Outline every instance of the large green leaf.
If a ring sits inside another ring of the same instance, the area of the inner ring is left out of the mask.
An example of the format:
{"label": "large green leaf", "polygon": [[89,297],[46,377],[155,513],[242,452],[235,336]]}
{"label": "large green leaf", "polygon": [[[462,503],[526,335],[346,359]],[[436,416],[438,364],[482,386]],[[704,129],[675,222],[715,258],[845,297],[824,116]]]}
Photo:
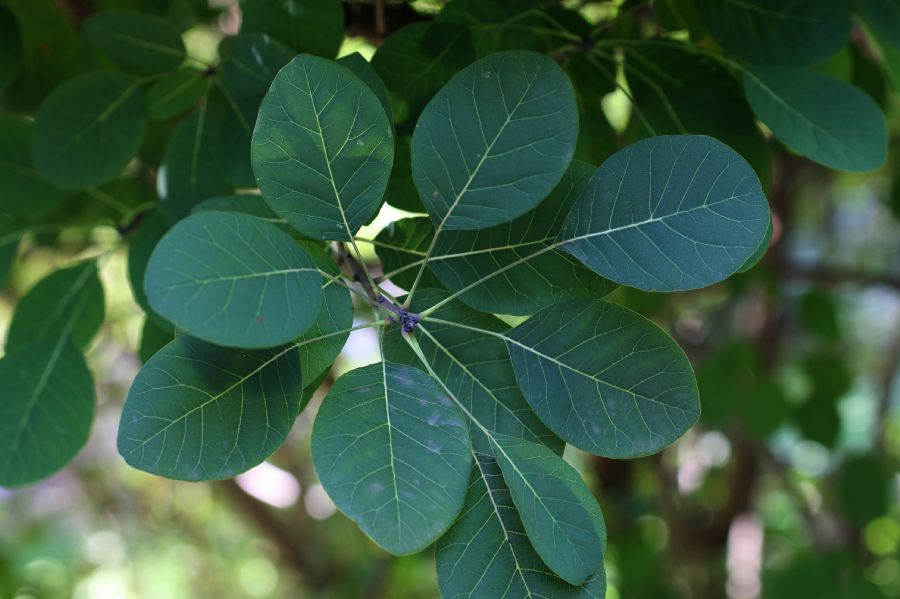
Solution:
{"label": "large green leaf", "polygon": [[880,37],[888,42],[896,48],[900,48],[900,4],[895,0],[855,0],[855,5],[870,26],[877,32]]}
{"label": "large green leaf", "polygon": [[96,261],[91,260],[72,267],[55,271],[38,282],[17,304],[7,336],[6,351],[13,352],[28,345],[36,340],[47,337],[55,339],[69,333],[77,347],[86,348],[103,323],[105,315],[104,296],[103,288],[98,276]]}
{"label": "large green leaf", "polygon": [[409,123],[417,118],[429,100],[454,74],[475,59],[467,27],[452,24],[419,22],[408,25],[387,37],[377,49],[372,59],[372,64],[382,79],[388,91],[394,119],[398,125]]}
{"label": "large green leaf", "polygon": [[193,69],[181,69],[168,74],[148,89],[146,98],[148,115],[151,121],[163,121],[176,116],[196,105],[207,91],[207,80],[200,71]]}
{"label": "large green leaf", "polygon": [[103,184],[115,178],[133,158],[141,143],[145,127],[144,100],[138,80],[125,75],[109,71],[96,71],[68,81],[56,88],[44,101],[37,112],[34,134],[34,154],[35,164],[41,176],[60,187],[79,188]]}
{"label": "large green leaf", "polygon": [[56,208],[72,195],[71,193],[57,188],[42,178],[35,169],[32,158],[32,143],[33,123],[23,118],[5,115],[0,115],[0,211],[17,217],[30,218],[38,217]]}
{"label": "large green leaf", "polygon": [[435,96],[422,113],[412,138],[412,174],[421,198],[438,229],[480,229],[509,221],[535,207],[558,184],[573,156],[578,134],[577,107],[571,83],[554,61],[545,55],[524,51],[512,51],[493,54],[474,63],[460,72]]}
{"label": "large green leaf", "polygon": [[77,454],[88,438],[94,410],[94,391],[92,378],[82,355],[66,334],[58,337],[46,337],[17,351],[9,353],[0,360],[0,436],[0,486],[8,487],[22,485],[42,479],[61,468]]}
{"label": "large green leaf", "polygon": [[223,59],[215,80],[217,87],[211,99],[211,110],[218,119],[218,138],[214,151],[220,172],[225,180],[235,187],[256,188],[256,180],[251,166],[250,147],[254,127],[262,100],[279,70],[294,57],[295,52],[286,46],[264,34],[251,33],[224,39],[220,49]]}
{"label": "large green leaf", "polygon": [[191,335],[224,346],[253,348],[270,347],[286,343],[303,333],[315,319],[321,300],[321,275],[310,257],[285,233],[265,221],[244,214],[221,212],[201,212],[181,221],[163,237],[152,254],[145,277],[145,289],[150,305],[161,315]]}
{"label": "large green leaf", "polygon": [[98,13],[84,22],[84,30],[89,41],[115,63],[125,69],[141,73],[158,73],[172,70],[179,66],[186,58],[186,51],[178,30],[164,19],[128,10],[113,10]]}
{"label": "large green leaf", "polygon": [[606,529],[599,506],[575,469],[547,447],[517,438],[495,435],[492,439],[496,458],[531,544],[544,562],[566,582],[576,585],[584,583],[602,567],[606,540]]}
{"label": "large green leaf", "polygon": [[659,136],[635,143],[612,156],[594,174],[583,193],[575,202],[556,244],[599,274],[618,283],[651,291],[672,291],[699,288],[721,281],[737,271],[757,248],[765,235],[769,220],[768,206],[755,173],[742,157],[724,144],[706,136]]}
{"label": "large green leaf", "polygon": [[[459,302],[453,301],[443,306],[432,315],[455,324],[424,322],[416,327],[416,337],[421,350],[439,379],[479,424],[487,430],[544,444],[559,452],[563,450],[563,443],[551,433],[532,411],[517,385],[508,351],[503,341],[497,335],[509,330],[508,326],[493,316],[476,312]],[[397,330],[385,335],[384,347],[386,359],[403,363],[418,364],[416,357],[409,349]],[[447,298],[446,292],[422,288],[417,294],[411,308],[417,312]],[[473,429],[473,445],[481,451],[489,453],[491,449],[485,437]],[[453,326],[457,323],[480,330]]]}
{"label": "large green leaf", "polygon": [[344,40],[344,14],[339,0],[242,0],[242,32],[260,32],[268,34],[300,52],[306,52],[333,59]]}
{"label": "large green leaf", "polygon": [[[586,187],[594,168],[584,162],[574,162],[554,191],[534,209],[511,222],[487,229],[472,231],[446,231],[436,242],[427,265],[447,289],[455,293],[461,292],[460,300],[481,311],[517,315],[531,314],[558,301],[575,298],[598,298],[606,295],[615,288],[614,284],[600,277],[567,253],[556,250],[534,255],[536,251],[551,244],[560,230],[573,203]],[[513,264],[499,277],[488,277],[499,269]]]}
{"label": "large green leaf", "polygon": [[856,87],[825,75],[810,70],[787,67],[755,67],[745,70],[744,85],[747,98],[758,118],[785,144],[815,161],[830,167],[853,171],[865,171],[877,168],[886,160],[888,139],[884,116],[871,98]]}
{"label": "large green leaf", "polygon": [[530,543],[498,466],[492,455],[476,454],[465,506],[458,522],[437,542],[435,555],[439,586],[443,596],[464,599],[480,599],[484,597],[495,599],[519,599],[523,597],[538,599],[604,599],[606,588],[605,570],[601,568],[582,586],[572,586],[556,576],[541,560]]}
{"label": "large green leaf", "polygon": [[251,156],[258,183],[266,200],[272,208],[300,232],[319,239],[348,240],[374,216],[380,206],[391,168],[393,153],[393,129],[375,93],[347,68],[331,61],[305,54],[297,57],[280,71],[262,103],[253,136]]}
{"label": "large green leaf", "polygon": [[232,190],[221,177],[215,161],[215,148],[218,141],[217,134],[211,116],[207,110],[201,108],[180,122],[166,144],[157,180],[157,191],[162,202],[163,212],[170,223],[176,222],[188,215],[197,204],[208,198],[227,194]]}
{"label": "large green leaf", "polygon": [[461,414],[438,384],[425,373],[410,366],[382,362],[351,371],[338,379],[323,402],[316,418],[312,436],[312,454],[317,473],[331,499],[378,544],[395,554],[410,554],[422,550],[446,531],[457,517],[464,503],[471,464],[467,426]]}
{"label": "large green leaf", "polygon": [[118,435],[118,451],[131,466],[150,473],[179,480],[210,480],[228,478],[247,470],[263,461],[283,443],[297,415],[302,383],[296,346],[253,351],[233,350],[211,345],[187,336],[179,336],[150,358],[134,380],[123,409]]}
{"label": "large green leaf", "polygon": [[752,63],[761,64],[812,64],[822,62],[841,48],[848,40],[851,27],[850,15],[845,0],[695,0],[698,13],[715,39],[729,52]]}
{"label": "large green leaf", "polygon": [[700,407],[696,382],[688,359],[675,342],[652,322],[633,312],[609,302],[574,300],[547,308],[502,336],[506,341],[520,388],[537,415],[559,437],[577,447],[594,454],[617,458],[629,458],[655,453],[682,436],[699,419]]}

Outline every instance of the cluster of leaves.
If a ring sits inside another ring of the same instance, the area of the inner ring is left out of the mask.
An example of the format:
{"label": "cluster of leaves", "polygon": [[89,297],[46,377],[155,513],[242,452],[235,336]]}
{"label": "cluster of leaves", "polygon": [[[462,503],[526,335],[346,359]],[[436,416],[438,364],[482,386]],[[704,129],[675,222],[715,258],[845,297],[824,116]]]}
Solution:
{"label": "cluster of leaves", "polygon": [[[754,264],[767,248],[772,229],[763,189],[769,184],[769,148],[756,119],[789,148],[831,168],[873,170],[885,160],[888,136],[881,111],[865,92],[836,76],[838,61],[816,67],[846,46],[852,22],[843,0],[658,2],[656,7],[667,29],[689,31],[693,42],[646,38],[613,20],[594,27],[579,12],[536,0],[451,0],[433,19],[410,24],[383,40],[370,63],[357,53],[334,60],[343,38],[343,13],[338,0],[245,0],[241,34],[222,40],[216,65],[189,58],[178,26],[190,1],[173,2],[165,12],[113,10],[99,12],[82,23],[90,71],[70,78],[43,98],[33,66],[50,0],[0,9],[0,28],[13,32],[0,65],[0,85],[9,84],[24,112],[37,93],[35,118],[4,116],[0,133],[0,209],[11,217],[0,240],[0,263],[8,274],[20,236],[57,221],[99,223],[73,207],[81,198],[114,211],[114,223],[129,243],[129,275],[136,300],[147,314],[141,353],[145,363],[127,396],[117,445],[126,462],[142,470],[181,481],[229,478],[262,462],[283,443],[296,417],[324,381],[351,330],[376,327],[383,360],[344,375],[333,384],[316,417],[311,446],[318,475],[333,501],[374,540],[393,554],[414,553],[436,542],[438,577],[444,596],[605,596],[605,528],[599,506],[576,471],[560,456],[566,444],[595,455],[625,459],[659,452],[697,422],[700,404],[692,367],[678,345],[653,322],[603,298],[619,286],[671,293],[710,286]],[[0,367],[0,486],[20,485],[44,478],[71,460],[88,437],[94,401],[91,375],[82,355],[104,321],[103,290],[96,273],[105,255],[52,273],[33,287],[17,306]],[[599,103],[623,77],[634,114],[623,150]],[[890,44],[900,27],[887,2],[859,0],[858,9]],[[424,215],[396,221],[371,241],[357,237],[385,203]],[[361,258],[360,244],[375,244],[381,273]],[[512,328],[495,314],[524,317]]]}

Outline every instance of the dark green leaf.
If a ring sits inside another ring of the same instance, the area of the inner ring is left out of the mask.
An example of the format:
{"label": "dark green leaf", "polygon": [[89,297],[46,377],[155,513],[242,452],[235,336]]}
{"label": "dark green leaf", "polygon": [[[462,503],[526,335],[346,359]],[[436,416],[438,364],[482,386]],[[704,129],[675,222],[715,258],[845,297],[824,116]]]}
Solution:
{"label": "dark green leaf", "polygon": [[70,335],[75,344],[83,349],[88,346],[104,321],[105,311],[103,287],[98,277],[97,262],[92,260],[72,267],[55,271],[35,284],[17,305],[9,329],[6,344],[6,352],[13,352],[26,346],[38,339],[49,338],[56,339],[65,335]]}
{"label": "dark green leaf", "polygon": [[35,169],[32,159],[32,142],[33,122],[13,116],[0,115],[0,211],[18,217],[33,219],[55,209],[71,196],[71,193],[58,189],[42,178]]}
{"label": "dark green leaf", "polygon": [[191,69],[182,69],[172,73],[161,79],[147,90],[147,103],[148,115],[151,121],[163,121],[179,115],[196,105],[207,91],[207,81],[201,72]]}
{"label": "dark green leaf", "polygon": [[410,150],[411,137],[404,135],[396,137],[394,160],[387,190],[385,194],[386,200],[390,205],[405,211],[416,213],[426,213],[412,178]]}
{"label": "dark green leaf", "polygon": [[788,67],[755,67],[745,71],[744,82],[746,96],[757,117],[786,145],[815,161],[829,167],[853,171],[865,171],[877,168],[886,160],[888,139],[884,116],[872,99],[856,87],[813,71]]}
{"label": "dark green leaf", "polygon": [[383,82],[369,61],[364,58],[359,52],[355,52],[337,60],[338,63],[348,68],[372,90],[378,98],[382,105],[389,120],[392,122],[392,113],[387,90]]}
{"label": "dark green leaf", "polygon": [[17,257],[19,244],[23,231],[19,230],[12,222],[5,217],[0,217],[0,289],[4,289],[8,281]]}
{"label": "dark green leaf", "polygon": [[334,58],[344,39],[344,14],[339,0],[242,0],[242,32],[260,32],[268,34],[300,52],[306,52],[328,58]]}
{"label": "dark green leaf", "polygon": [[588,452],[613,458],[629,458],[656,453],[683,435],[699,419],[700,407],[696,382],[688,359],[675,342],[652,322],[629,310],[608,302],[574,300],[547,308],[502,336],[506,341],[520,388],[537,415],[560,438]]}
{"label": "dark green leaf", "polygon": [[137,230],[130,240],[128,251],[128,277],[133,296],[136,302],[149,317],[157,320],[157,325],[162,325],[161,319],[150,306],[144,288],[144,282],[147,266],[153,251],[168,229],[165,219],[159,211],[154,210],[145,215]]}
{"label": "dark green leaf", "polygon": [[723,280],[738,270],[759,246],[769,224],[769,209],[756,175],[744,159],[724,144],[706,136],[659,136],[635,143],[612,156],[595,173],[584,192],[575,202],[556,244],[602,276],[621,284],[653,291],[671,291],[701,288]]}
{"label": "dark green leaf", "polygon": [[572,159],[578,135],[577,107],[572,86],[565,74],[549,57],[531,52],[513,51],[491,55],[474,63],[456,75],[430,102],[419,119],[412,141],[412,174],[421,198],[438,229],[480,229],[509,221],[535,207],[558,183]]}
{"label": "dark green leaf", "polygon": [[698,13],[716,40],[729,52],[752,63],[761,64],[791,64],[802,65],[822,62],[841,48],[848,40],[852,22],[844,0],[754,0],[750,2],[743,0],[695,0]]}
{"label": "dark green leaf", "polygon": [[867,22],[878,34],[882,38],[895,47],[900,49],[900,4],[895,0],[855,0],[855,5]]}
{"label": "dark green leaf", "polygon": [[[433,238],[434,228],[428,218],[407,218],[389,223],[376,237],[376,251],[381,260],[384,272],[393,283],[406,290],[411,288]],[[419,283],[423,287],[440,289],[442,285],[430,270],[425,270]]]}
{"label": "dark green leaf", "polygon": [[186,58],[186,51],[180,35],[176,28],[163,19],[132,11],[121,10],[99,12],[84,22],[85,33],[90,42],[115,63],[127,70],[131,70],[140,73],[158,73],[172,70],[179,66]]}
{"label": "dark green leaf", "polygon": [[179,336],[152,357],[135,378],[123,409],[118,436],[118,451],[131,466],[150,473],[178,480],[210,480],[228,478],[247,470],[263,461],[283,443],[297,415],[302,383],[296,346],[253,351],[233,350],[207,344],[187,336]]}
{"label": "dark green leaf", "polygon": [[395,554],[411,554],[424,549],[445,532],[457,517],[463,505],[471,464],[467,427],[462,415],[437,383],[422,371],[410,366],[382,362],[351,371],[340,378],[330,390],[317,415],[312,436],[312,453],[317,473],[331,499],[378,544]]}
{"label": "dark green leaf", "polygon": [[42,479],[60,469],[72,459],[84,445],[89,435],[94,409],[94,390],[92,378],[82,355],[66,334],[58,337],[46,337],[17,351],[9,353],[0,360],[0,436],[0,486],[8,487],[22,485]]}
{"label": "dark green leaf", "polygon": [[214,197],[203,201],[193,208],[193,213],[206,212],[236,212],[250,215],[278,226],[288,232],[294,231],[286,227],[286,222],[277,215],[268,205],[260,195],[254,194],[235,195]]}
{"label": "dark green leaf", "polygon": [[319,239],[348,240],[374,216],[380,206],[391,168],[393,153],[393,129],[376,95],[350,70],[331,61],[304,54],[297,57],[279,73],[262,103],[253,136],[251,155],[254,170],[263,195],[272,208],[300,232]]}
{"label": "dark green leaf", "polygon": [[148,317],[145,320],[141,330],[141,335],[138,350],[138,355],[142,364],[146,364],[150,358],[161,350],[169,343],[175,339],[175,328],[168,324],[164,325],[157,324],[156,321]]}
{"label": "dark green leaf", "polygon": [[70,80],[56,88],[44,101],[37,113],[34,134],[34,154],[35,164],[42,177],[62,188],[80,188],[103,184],[115,178],[132,159],[140,146],[145,127],[144,100],[138,80],[122,74],[106,71],[98,71]]}
{"label": "dark green leaf", "polygon": [[299,336],[313,323],[320,306],[321,275],[310,257],[285,233],[265,221],[244,214],[221,212],[201,212],[181,221],[163,237],[152,254],[145,276],[145,289],[150,304],[159,314],[190,334],[218,345],[251,348],[270,347],[285,343]]}
{"label": "dark green leaf", "polygon": [[17,76],[22,65],[23,45],[22,34],[14,15],[4,7],[0,7],[0,92]]}
{"label": "dark green leaf", "polygon": [[575,469],[547,447],[520,439],[495,434],[492,438],[496,458],[531,544],[544,562],[558,575],[570,584],[582,584],[603,567],[603,557],[606,541],[606,529],[599,506]]}

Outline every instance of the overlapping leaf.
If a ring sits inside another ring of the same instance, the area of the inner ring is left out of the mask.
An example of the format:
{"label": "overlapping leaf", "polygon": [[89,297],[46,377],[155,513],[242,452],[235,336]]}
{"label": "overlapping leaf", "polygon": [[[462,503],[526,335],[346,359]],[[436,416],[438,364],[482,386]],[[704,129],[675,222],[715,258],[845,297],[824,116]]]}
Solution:
{"label": "overlapping leaf", "polygon": [[344,16],[340,0],[242,0],[242,32],[260,32],[268,34],[300,52],[306,52],[328,58],[335,57],[344,38]]}
{"label": "overlapping leaf", "polygon": [[164,19],[128,10],[112,10],[98,13],[84,22],[85,33],[91,43],[106,55],[110,60],[124,68],[139,73],[158,73],[176,69],[186,58],[185,48],[178,30]]}
{"label": "overlapping leaf", "polygon": [[273,209],[299,231],[311,237],[333,240],[349,240],[378,210],[386,187],[393,157],[393,129],[375,93],[347,68],[330,61],[308,55],[299,55],[281,70],[263,101],[254,132],[251,153],[254,171],[264,196]]}
{"label": "overlapping leaf", "polygon": [[144,288],[144,280],[148,263],[153,251],[168,229],[165,219],[157,209],[146,214],[143,218],[138,229],[129,240],[127,266],[129,283],[135,301],[147,315],[151,319],[157,320],[158,325],[164,324],[161,319],[150,306]]}
{"label": "overlapping leaf", "polygon": [[200,71],[192,69],[181,69],[167,75],[149,88],[146,96],[148,117],[153,121],[162,121],[174,117],[196,105],[207,91],[207,82]]}
{"label": "overlapping leaf", "polygon": [[336,61],[347,68],[352,72],[370,88],[378,98],[384,109],[389,121],[392,121],[392,112],[387,90],[383,82],[369,61],[364,58],[358,51],[342,57]]}
{"label": "overlapping leaf", "polygon": [[285,233],[265,221],[244,214],[221,212],[201,212],[181,221],[163,237],[152,254],[145,277],[145,289],[151,308],[191,335],[224,346],[254,348],[276,346],[292,340],[304,332],[314,320],[320,305],[321,274],[309,256]]}
{"label": "overlapping leaf", "polygon": [[900,48],[900,5],[894,0],[856,0],[855,5],[872,28],[885,40],[896,48]]}
{"label": "overlapping leaf", "polygon": [[557,185],[573,157],[578,133],[577,107],[571,84],[563,71],[547,56],[527,51],[509,51],[490,55],[462,70],[431,100],[418,121],[412,140],[412,175],[421,198],[438,230],[485,228],[512,220],[533,208]]}
{"label": "overlapping leaf", "polygon": [[248,351],[218,347],[187,336],[179,336],[150,358],[133,383],[122,412],[117,444],[119,452],[130,465],[144,471],[178,480],[211,480],[231,477],[261,463],[283,443],[297,415],[302,385],[297,349],[294,345],[272,349]]}
{"label": "overlapping leaf", "polygon": [[374,540],[394,554],[408,554],[422,550],[449,528],[463,507],[471,464],[467,427],[462,415],[435,381],[419,369],[389,362],[382,362],[351,371],[339,378],[323,402],[316,419],[312,437],[313,459],[320,479],[334,502]]}
{"label": "overlapping leaf", "polygon": [[0,115],[0,211],[17,217],[38,217],[56,208],[72,195],[71,193],[55,187],[41,177],[33,165],[32,148],[33,123],[25,119],[12,116]]}

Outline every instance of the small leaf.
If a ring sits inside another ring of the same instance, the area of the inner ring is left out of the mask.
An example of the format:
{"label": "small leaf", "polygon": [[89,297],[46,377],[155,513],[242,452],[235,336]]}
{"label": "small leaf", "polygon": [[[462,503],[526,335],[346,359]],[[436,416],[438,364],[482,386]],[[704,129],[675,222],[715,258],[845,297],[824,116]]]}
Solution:
{"label": "small leaf", "polygon": [[603,567],[603,557],[606,541],[606,530],[600,508],[576,470],[547,447],[523,440],[499,435],[492,438],[495,449],[495,455],[510,493],[532,545],[543,561],[564,580],[573,585],[582,584]]}
{"label": "small leaf", "polygon": [[748,2],[741,0],[696,0],[697,11],[716,41],[732,54],[752,63],[777,65],[781,64],[804,65],[822,62],[837,51],[848,41],[851,25],[849,12],[844,0],[755,0]]}
{"label": "small leaf", "polygon": [[294,345],[272,349],[252,351],[233,350],[211,345],[187,336],[179,336],[150,358],[134,380],[122,412],[117,441],[119,452],[131,466],[149,473],[179,480],[214,480],[232,477],[261,463],[283,443],[297,415],[302,385],[297,351]]}
{"label": "small leaf", "polygon": [[412,174],[421,198],[439,232],[445,229],[480,229],[507,222],[535,207],[557,185],[573,157],[578,133],[577,106],[571,84],[563,71],[548,56],[526,51],[513,51],[490,55],[462,70],[431,100],[418,121],[412,141]]}
{"label": "small leaf", "polygon": [[19,350],[6,354],[0,361],[0,436],[0,486],[9,487],[27,484],[49,476],[71,461],[84,445],[89,435],[94,409],[94,388],[92,378],[82,355],[66,334],[59,337],[46,337]]}
{"label": "small leaf", "polygon": [[147,266],[153,251],[168,230],[166,222],[162,215],[157,209],[145,215],[134,235],[129,240],[127,265],[129,282],[134,300],[149,317],[157,321],[157,325],[167,324],[162,319],[150,306],[144,288],[144,282]]}
{"label": "small leaf", "polygon": [[471,464],[467,427],[461,414],[434,380],[417,368],[386,362],[382,362],[351,371],[339,378],[323,402],[316,418],[312,436],[312,451],[315,467],[323,486],[339,508],[358,524],[367,535],[390,552],[403,555],[417,552],[429,545],[448,529],[458,515],[464,502]]}
{"label": "small leaf", "polygon": [[9,329],[6,344],[6,352],[13,352],[26,346],[38,339],[47,337],[55,339],[70,333],[75,345],[85,350],[104,322],[105,312],[103,287],[98,277],[97,263],[91,260],[72,267],[55,271],[35,284],[17,304]]}
{"label": "small leaf", "polygon": [[348,68],[373,91],[381,103],[389,120],[392,121],[392,113],[389,99],[387,91],[383,82],[369,61],[364,58],[358,51],[342,57],[336,61]]}
{"label": "small leaf", "polygon": [[508,489],[504,482],[498,465],[492,456],[476,454],[465,505],[459,520],[436,544],[435,555],[439,586],[443,596],[464,599],[480,599],[484,597],[495,599],[518,599],[525,597],[563,599],[604,599],[606,589],[605,571],[602,567],[581,586],[572,586],[556,576],[541,560],[529,541]]}
{"label": "small leaf", "polygon": [[769,222],[769,211],[756,174],[743,158],[723,144],[708,136],[656,136],[631,145],[613,155],[594,174],[583,193],[575,202],[556,244],[602,276],[618,283],[650,291],[675,291],[705,287],[725,279],[739,269],[759,246]]}
{"label": "small leaf", "polygon": [[160,73],[175,69],[186,59],[185,48],[178,30],[164,19],[126,10],[112,10],[98,13],[84,22],[85,33],[89,41],[115,63],[125,69],[140,73]]}
{"label": "small leaf", "polygon": [[18,217],[30,219],[42,216],[58,207],[72,196],[71,192],[61,190],[42,178],[35,168],[32,159],[32,147],[33,123],[23,118],[5,115],[0,115],[0,211]]}
{"label": "small leaf", "polygon": [[758,118],[783,142],[796,151],[825,166],[852,171],[866,171],[875,169],[883,164],[887,156],[888,136],[884,116],[873,100],[858,88],[825,75],[804,69],[785,67],[754,67],[745,70],[744,85],[747,98]]}
{"label": "small leaf", "polygon": [[141,143],[145,129],[144,98],[138,80],[125,75],[108,71],[97,71],[70,80],[57,87],[44,101],[37,112],[34,134],[34,158],[39,174],[50,182],[64,188],[80,188],[99,185],[108,182],[120,174],[136,153]]}
{"label": "small leaf", "polygon": [[286,343],[303,333],[315,319],[321,300],[321,275],[309,256],[287,235],[272,225],[254,217],[235,213],[201,212],[181,221],[163,237],[152,254],[145,277],[145,289],[151,307],[164,317],[191,335],[223,346],[253,348],[270,347]]}
{"label": "small leaf", "polygon": [[186,111],[196,105],[207,91],[207,81],[199,71],[192,69],[182,69],[173,72],[161,79],[148,89],[146,98],[149,120],[154,121],[163,121],[174,117]]}
{"label": "small leaf", "polygon": [[211,117],[207,110],[201,108],[180,122],[166,144],[164,153],[157,180],[157,191],[162,202],[162,210],[168,221],[174,223],[187,216],[196,205],[205,199],[230,193],[231,189],[221,177],[215,162],[215,147],[218,141]]}
{"label": "small leaf", "polygon": [[340,0],[241,0],[242,16],[241,32],[263,32],[290,46],[299,52],[306,52],[328,58],[333,58],[337,53],[344,38],[344,15]]}
{"label": "small leaf", "polygon": [[280,71],[262,103],[253,136],[251,155],[254,170],[263,195],[272,208],[300,232],[317,239],[350,240],[362,225],[370,221],[380,206],[391,168],[393,153],[393,130],[381,104],[369,87],[348,69],[331,61],[304,54],[297,57]]}
{"label": "small leaf", "polygon": [[689,361],[677,344],[652,322],[631,311],[608,302],[574,300],[547,308],[504,335],[520,388],[537,415],[560,438],[587,452],[612,458],[630,458],[656,453],[680,437],[697,421],[700,411],[698,391]]}

